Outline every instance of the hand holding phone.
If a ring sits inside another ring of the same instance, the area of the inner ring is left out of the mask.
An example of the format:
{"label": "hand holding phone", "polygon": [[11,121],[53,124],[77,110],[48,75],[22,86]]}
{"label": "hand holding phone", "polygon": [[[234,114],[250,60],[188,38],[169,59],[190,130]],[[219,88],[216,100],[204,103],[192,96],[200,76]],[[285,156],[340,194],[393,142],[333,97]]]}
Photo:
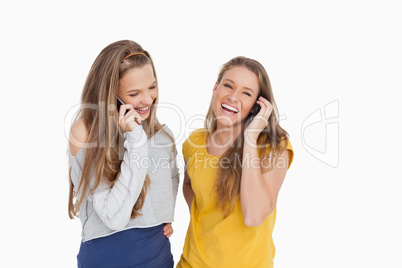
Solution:
{"label": "hand holding phone", "polygon": [[[132,131],[136,126],[141,125],[142,121],[141,116],[136,112],[131,104],[125,104],[116,94],[117,104],[117,110],[119,114],[119,124],[124,130],[125,131]],[[120,108],[124,105],[123,109],[125,109],[125,111],[124,116],[120,114]]]}
{"label": "hand holding phone", "polygon": [[[246,121],[245,126],[247,128],[251,122],[252,122],[256,115],[260,112],[261,108],[261,106],[256,102],[251,109],[250,113]],[[259,99],[260,95],[257,97],[257,101]]]}
{"label": "hand holding phone", "polygon": [[[253,120],[256,115],[260,112],[261,108],[261,106],[256,102],[255,102],[251,110],[250,123]],[[258,101],[261,95],[260,94],[257,98],[257,102]]]}
{"label": "hand holding phone", "polygon": [[259,135],[268,125],[268,121],[270,116],[272,112],[273,107],[271,103],[265,98],[261,96],[259,96],[250,113],[246,122],[245,128],[245,133],[251,141],[256,141]]}

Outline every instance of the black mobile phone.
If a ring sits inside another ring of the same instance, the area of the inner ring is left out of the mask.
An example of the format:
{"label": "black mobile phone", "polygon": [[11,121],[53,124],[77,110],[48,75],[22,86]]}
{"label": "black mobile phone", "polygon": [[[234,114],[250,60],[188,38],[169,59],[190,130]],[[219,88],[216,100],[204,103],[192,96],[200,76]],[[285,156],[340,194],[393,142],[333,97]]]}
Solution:
{"label": "black mobile phone", "polygon": [[[259,104],[255,103],[252,108],[248,117],[246,120],[245,127],[247,127],[251,122],[254,118],[259,112],[261,108]],[[258,100],[260,96],[258,96],[257,100]]]}
{"label": "black mobile phone", "polygon": [[[117,109],[118,113],[120,109],[120,106],[125,104],[116,94],[117,104]],[[126,113],[128,112],[127,110]]]}
{"label": "black mobile phone", "polygon": [[[262,107],[258,104],[256,102],[251,110],[252,112],[251,119],[252,119],[258,114],[261,108]],[[261,95],[260,94],[257,98],[257,100],[258,100]]]}
{"label": "black mobile phone", "polygon": [[256,103],[254,104],[253,115],[254,117],[258,114],[261,108],[262,107],[258,104]]}

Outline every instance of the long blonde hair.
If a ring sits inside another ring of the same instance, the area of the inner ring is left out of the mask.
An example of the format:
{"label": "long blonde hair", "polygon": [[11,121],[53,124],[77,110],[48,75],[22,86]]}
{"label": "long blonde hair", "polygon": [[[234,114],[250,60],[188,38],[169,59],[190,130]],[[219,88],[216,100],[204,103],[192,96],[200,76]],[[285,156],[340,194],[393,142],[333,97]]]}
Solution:
{"label": "long blonde hair", "polygon": [[[265,69],[258,61],[248,58],[240,56],[232,59],[223,65],[218,76],[217,82],[219,84],[226,71],[236,66],[244,67],[257,75],[259,87],[259,95],[267,99],[272,104],[273,108],[271,115],[268,120],[268,124],[260,134],[257,140],[258,148],[261,148],[261,153],[269,162],[267,166],[263,171],[265,173],[274,167],[282,150],[281,141],[285,139],[286,147],[288,140],[288,134],[279,124],[279,112],[273,94],[269,78]],[[231,146],[225,152],[220,158],[219,168],[215,182],[215,186],[217,197],[217,207],[221,208],[224,217],[228,216],[232,210],[236,202],[239,197],[240,191],[243,158],[244,138],[244,129]],[[206,116],[205,125],[206,132],[210,138],[217,128],[216,117],[213,110],[213,97]],[[250,122],[252,114],[250,113],[245,120],[245,122]],[[269,144],[271,151],[266,155],[266,150]]]}
{"label": "long blonde hair", "polygon": [[[90,70],[84,86],[81,98],[81,108],[75,119],[77,121],[82,119],[86,127],[88,134],[86,144],[93,145],[86,149],[85,160],[77,192],[74,192],[74,186],[71,179],[71,164],[69,168],[69,182],[70,186],[69,193],[68,213],[71,220],[78,215],[79,209],[86,196],[92,193],[99,185],[101,181],[108,183],[111,187],[118,178],[124,151],[124,137],[118,123],[118,112],[110,107],[116,107],[116,96],[119,86],[119,82],[126,72],[133,68],[139,68],[147,64],[151,64],[156,82],[157,77],[153,61],[148,52],[135,42],[128,40],[121,40],[113,43],[104,48],[95,60]],[[173,142],[172,138],[163,128],[156,116],[156,106],[159,97],[156,97],[150,111],[150,115],[142,124],[147,136],[151,137],[161,129]],[[138,211],[143,207],[147,190],[150,184],[150,179],[147,174],[144,184],[138,199],[133,208],[131,216],[132,219],[139,215]],[[140,52],[146,55],[139,54],[129,57],[123,61],[124,57],[136,52]],[[90,179],[94,174],[94,182],[90,185]],[[97,108],[85,108],[89,106]]]}

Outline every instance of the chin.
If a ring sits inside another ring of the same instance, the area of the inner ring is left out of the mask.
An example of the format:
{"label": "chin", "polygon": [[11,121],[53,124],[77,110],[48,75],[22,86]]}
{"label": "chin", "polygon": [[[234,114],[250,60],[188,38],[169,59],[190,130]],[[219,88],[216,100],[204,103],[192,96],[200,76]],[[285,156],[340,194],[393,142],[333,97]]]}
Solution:
{"label": "chin", "polygon": [[216,117],[217,123],[218,125],[226,127],[233,127],[238,125],[242,123],[242,120],[239,118],[232,117],[224,115],[220,115]]}
{"label": "chin", "polygon": [[143,121],[148,119],[149,118],[149,114],[145,115],[141,115],[141,117]]}

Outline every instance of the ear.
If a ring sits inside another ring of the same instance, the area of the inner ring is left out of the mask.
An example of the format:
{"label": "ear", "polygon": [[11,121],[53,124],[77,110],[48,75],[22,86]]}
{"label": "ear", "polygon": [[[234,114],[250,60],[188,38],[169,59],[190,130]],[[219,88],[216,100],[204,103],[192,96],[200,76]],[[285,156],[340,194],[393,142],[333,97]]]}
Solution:
{"label": "ear", "polygon": [[217,80],[213,89],[213,92],[214,94],[216,90],[219,83],[218,82]]}

